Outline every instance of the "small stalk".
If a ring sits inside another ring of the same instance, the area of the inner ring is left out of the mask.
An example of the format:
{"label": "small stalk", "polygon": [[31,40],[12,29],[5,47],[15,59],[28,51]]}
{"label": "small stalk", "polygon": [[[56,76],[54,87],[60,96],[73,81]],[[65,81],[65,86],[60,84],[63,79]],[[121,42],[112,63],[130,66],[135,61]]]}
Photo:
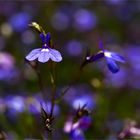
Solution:
{"label": "small stalk", "polygon": [[56,90],[56,84],[55,71],[55,66],[53,62],[51,62],[50,65],[51,70],[50,71],[50,75],[52,86],[52,91],[51,95],[52,93],[51,103],[51,107],[50,116],[53,116],[53,112],[55,104],[55,100]]}
{"label": "small stalk", "polygon": [[37,76],[38,80],[38,83],[43,99],[47,93],[46,92],[44,86],[43,81],[39,67],[39,65],[37,61],[33,62],[30,62],[26,60],[24,61],[27,62],[32,68],[35,72]]}
{"label": "small stalk", "polygon": [[77,74],[74,79],[67,87],[64,91],[63,90],[59,98],[56,100],[55,101],[56,104],[60,103],[60,102],[67,93],[71,88],[73,84],[74,83],[78,81],[81,75],[83,69],[84,68],[80,66],[79,71],[78,70]]}
{"label": "small stalk", "polygon": [[39,69],[38,68],[36,72],[38,79],[38,83],[40,88],[41,94],[42,92],[42,97],[45,97],[46,93],[47,94],[45,90],[42,77]]}

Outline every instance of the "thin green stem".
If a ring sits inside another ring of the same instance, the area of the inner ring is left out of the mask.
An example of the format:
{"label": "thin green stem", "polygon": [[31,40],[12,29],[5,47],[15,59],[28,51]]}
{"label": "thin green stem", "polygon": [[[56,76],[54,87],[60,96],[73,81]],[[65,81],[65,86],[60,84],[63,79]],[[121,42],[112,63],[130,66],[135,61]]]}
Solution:
{"label": "thin green stem", "polygon": [[37,76],[38,80],[39,89],[40,89],[43,99],[44,98],[46,94],[47,94],[45,89],[44,86],[43,81],[40,70],[39,65],[39,63],[37,62],[32,63],[34,62],[25,61],[32,67],[32,68],[35,72]]}
{"label": "thin green stem", "polygon": [[37,74],[39,87],[41,91],[43,98],[45,94],[46,94],[43,83],[43,78],[42,80],[41,74],[39,70],[37,70],[36,73]]}
{"label": "thin green stem", "polygon": [[48,135],[48,139],[46,140],[52,140],[52,132],[49,132]]}
{"label": "thin green stem", "polygon": [[56,81],[55,74],[55,65],[52,61],[50,65],[51,69],[50,74],[52,86],[52,93],[51,106],[50,116],[53,116],[53,112],[55,104],[55,99],[56,89],[56,85],[55,81],[56,83],[55,79]]}
{"label": "thin green stem", "polygon": [[60,102],[67,93],[71,88],[74,83],[78,81],[81,75],[83,68],[80,66],[79,70],[76,76],[72,82],[68,85],[66,89],[64,89],[64,92],[63,90],[59,98],[56,100],[55,101],[56,104],[60,103]]}

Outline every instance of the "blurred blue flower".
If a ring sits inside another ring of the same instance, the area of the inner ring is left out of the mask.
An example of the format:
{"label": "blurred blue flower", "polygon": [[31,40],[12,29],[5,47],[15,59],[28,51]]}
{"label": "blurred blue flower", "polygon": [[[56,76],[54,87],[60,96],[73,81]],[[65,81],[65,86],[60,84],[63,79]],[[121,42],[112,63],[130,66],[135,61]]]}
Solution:
{"label": "blurred blue flower", "polygon": [[[51,102],[46,102],[48,103],[42,102],[42,106],[45,111],[49,113],[51,112],[51,108],[52,106]],[[58,115],[60,113],[60,109],[58,105],[55,104],[54,108],[53,113],[54,116]]]}
{"label": "blurred blue flower", "polygon": [[[7,70],[9,69],[4,69],[4,68],[0,66],[0,80],[8,82],[18,77],[18,73],[19,74],[17,70],[15,69],[11,69]],[[13,81],[16,82],[16,81],[17,80]],[[13,84],[12,82],[11,84]]]}
{"label": "blurred blue flower", "polygon": [[79,125],[79,121],[75,123],[73,123],[73,121],[72,117],[69,117],[67,121],[66,121],[63,129],[65,133],[68,133],[71,139],[72,140],[84,140],[85,139],[84,134],[82,130],[83,129],[80,129]]}
{"label": "blurred blue flower", "polygon": [[74,124],[72,117],[69,116],[68,120],[66,121],[63,129],[66,134],[67,132],[70,136],[71,140],[85,140],[84,131],[88,129],[92,122],[90,117],[89,116],[87,117],[88,116],[83,117],[76,122]]}
{"label": "blurred blue flower", "polygon": [[27,108],[30,113],[34,114],[38,114],[40,111],[40,104],[36,98],[32,97],[27,97],[25,101],[26,101]]}
{"label": "blurred blue flower", "polygon": [[53,16],[52,19],[51,23],[52,21],[52,26],[57,30],[61,31],[67,29],[69,25],[70,20],[67,14],[63,12],[58,12],[60,11],[56,12]]}
{"label": "blurred blue flower", "polygon": [[80,129],[74,129],[76,130],[72,130],[70,134],[71,140],[85,140],[85,137],[83,131]]}
{"label": "blurred blue flower", "polygon": [[42,41],[42,48],[32,50],[26,57],[26,58],[28,61],[32,61],[38,58],[38,61],[44,63],[50,60],[49,59],[53,60],[52,61],[58,62],[62,61],[62,57],[59,51],[58,51],[54,49],[49,48],[51,47],[50,40],[51,42],[51,34],[49,33],[47,33],[45,37],[44,33],[42,33],[41,32],[40,37]]}
{"label": "blurred blue flower", "polygon": [[[77,56],[81,54],[82,52],[82,50],[83,46],[81,42],[77,40],[72,40],[68,42],[66,46],[66,47],[68,54],[72,55],[73,56]],[[74,51],[73,52],[73,50],[74,50]]]}
{"label": "blurred blue flower", "polygon": [[84,131],[88,129],[92,123],[92,120],[90,116],[83,116],[79,121],[79,128]]}
{"label": "blurred blue flower", "polygon": [[18,13],[14,15],[10,18],[10,21],[9,21],[11,25],[15,31],[20,32],[24,30],[26,30],[24,29],[28,26],[27,25],[31,19],[31,15],[27,14],[29,13],[23,12],[19,12],[21,13]]}
{"label": "blurred blue flower", "polygon": [[14,68],[15,60],[13,56],[7,52],[0,52],[0,67],[4,68],[5,69],[13,69]]}
{"label": "blurred blue flower", "polygon": [[11,80],[12,80],[18,76],[18,71],[15,67],[15,61],[13,57],[13,56],[6,52],[0,52],[0,80],[7,81],[7,82]]}
{"label": "blurred blue flower", "polygon": [[127,58],[127,59],[129,62],[130,68],[131,66],[134,72],[135,70],[135,73],[139,73],[140,69],[140,46],[138,45],[130,44],[129,43],[125,49],[125,51]]}
{"label": "blurred blue flower", "polygon": [[116,5],[119,4],[117,5],[122,4],[126,1],[124,0],[105,0],[106,2],[113,5]]}
{"label": "blurred blue flower", "polygon": [[100,51],[95,55],[89,56],[91,57],[86,57],[87,60],[85,61],[90,62],[96,61],[98,60],[105,57],[107,62],[108,69],[113,73],[117,73],[118,72],[120,68],[118,64],[117,65],[116,60],[117,62],[121,62],[124,63],[125,61],[124,57],[114,52],[111,52],[107,50],[104,50],[103,46],[101,41],[99,41],[99,46],[101,50],[102,51]]}
{"label": "blurred blue flower", "polygon": [[85,96],[82,96],[78,98],[74,99],[73,104],[72,102],[73,108],[78,109],[79,107],[80,106],[84,106],[85,104],[88,109],[92,109],[96,107],[96,103],[94,98],[92,96],[88,95],[83,95]]}
{"label": "blurred blue flower", "polygon": [[116,3],[118,1],[118,5],[120,5],[116,7],[118,8],[114,8],[114,14],[117,18],[123,22],[129,22],[133,16],[136,10],[136,7],[134,6],[132,6],[126,3],[128,2],[124,0],[119,1],[119,0],[116,0]]}
{"label": "blurred blue flower", "polygon": [[127,47],[125,49],[125,53],[129,64],[129,68],[130,67],[128,72],[126,73],[127,75],[127,82],[129,85],[130,86],[133,88],[138,89],[140,89],[140,72],[139,74],[140,68],[140,46],[138,45],[131,44],[127,44]]}
{"label": "blurred blue flower", "polygon": [[[41,104],[43,108],[46,112],[50,113],[51,109],[51,102],[44,102],[44,100],[40,97],[41,96],[37,94],[34,96],[27,97],[26,101],[25,99],[26,102],[28,111],[33,114],[39,114],[41,110]],[[56,105],[54,106],[54,110],[53,114],[54,116],[59,114],[60,113],[60,109],[58,105]]]}
{"label": "blurred blue flower", "polygon": [[97,24],[97,18],[95,14],[93,14],[95,13],[85,9],[81,9],[77,11],[74,16],[74,23],[75,21],[74,25],[76,28],[77,29],[80,31],[87,31],[93,29]]}
{"label": "blurred blue flower", "polygon": [[79,122],[73,123],[73,119],[72,116],[69,116],[68,120],[65,122],[63,130],[65,131],[63,132],[69,133],[73,130],[80,128],[79,127]]}
{"label": "blurred blue flower", "polygon": [[25,108],[24,101],[23,97],[19,96],[14,96],[16,97],[11,96],[7,96],[5,99],[7,107],[10,109],[15,110],[15,112],[23,112]]}
{"label": "blurred blue flower", "polygon": [[6,108],[5,112],[4,113],[5,118],[8,120],[8,123],[15,124],[16,124],[18,119],[17,120],[18,116],[17,111],[13,108]]}
{"label": "blurred blue flower", "polygon": [[114,75],[112,74],[114,73],[106,72],[105,70],[105,75],[106,77],[104,81],[105,85],[110,86],[117,87],[115,88],[120,88],[125,86],[128,80],[127,81],[128,77],[128,73],[127,69],[122,68],[121,71],[120,71]]}

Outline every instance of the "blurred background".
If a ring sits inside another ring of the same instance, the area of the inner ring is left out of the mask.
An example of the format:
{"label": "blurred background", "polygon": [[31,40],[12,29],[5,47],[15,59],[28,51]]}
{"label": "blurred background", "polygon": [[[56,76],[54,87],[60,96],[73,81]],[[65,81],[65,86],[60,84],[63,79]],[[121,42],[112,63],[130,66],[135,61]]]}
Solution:
{"label": "blurred background", "polygon": [[[140,124],[140,38],[140,1],[138,0],[131,1],[123,0],[106,0],[102,1],[92,0],[84,0],[40,1],[28,1],[21,2],[17,1],[0,1],[0,132],[1,130],[0,138],[4,134],[10,140],[21,140],[46,139],[47,135],[41,124],[40,113],[40,102],[44,102],[44,106],[48,109],[50,106],[50,93],[51,86],[49,74],[49,68],[47,64],[40,64],[41,70],[41,74],[46,85],[48,94],[45,99],[42,99],[35,72],[24,60],[25,56],[33,49],[41,47],[41,41],[38,34],[29,28],[28,24],[34,21],[40,24],[47,32],[51,32],[53,43],[56,49],[60,51],[63,57],[63,61],[57,64],[56,70],[57,74],[57,95],[59,96],[61,92],[74,78],[79,71],[79,67],[85,56],[88,48],[92,54],[99,52],[98,43],[99,36],[103,41],[105,49],[116,52],[124,56],[127,62],[124,64],[120,64],[120,71],[113,75],[108,69],[105,61],[103,60],[89,64],[84,69],[80,76],[79,81],[75,82],[65,96],[60,104],[56,105],[54,113],[55,117],[54,126],[53,139],[74,139],[72,140],[96,139],[117,140],[118,134],[122,131],[129,120],[133,120],[138,127]],[[73,134],[69,134],[69,127],[70,119],[73,115],[76,108],[85,104],[87,104],[87,108],[91,111],[91,115],[85,119],[82,128],[78,128]]]}

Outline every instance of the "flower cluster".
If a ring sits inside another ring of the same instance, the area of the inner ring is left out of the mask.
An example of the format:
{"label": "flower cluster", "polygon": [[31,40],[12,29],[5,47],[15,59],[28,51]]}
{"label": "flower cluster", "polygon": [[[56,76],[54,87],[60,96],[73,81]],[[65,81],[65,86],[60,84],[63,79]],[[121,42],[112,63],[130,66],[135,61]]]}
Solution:
{"label": "flower cluster", "polygon": [[[70,135],[71,139],[75,139],[73,140],[79,139],[84,140],[84,131],[90,127],[91,125],[90,111],[87,108],[87,104],[92,106],[92,103],[90,103],[90,99],[86,102],[85,103],[86,98],[84,96],[84,99],[82,98],[79,100],[74,101],[74,106],[78,106],[78,107],[74,116],[71,116],[70,120],[67,121],[64,127],[64,132],[68,133]],[[31,61],[31,62],[37,59],[39,62],[44,63],[49,61],[50,60],[55,61],[53,62],[58,62],[62,61],[62,57],[60,52],[52,48],[51,36],[50,32],[46,33],[40,25],[34,22],[29,25],[39,33],[42,44],[42,47],[33,50],[26,56],[26,60]],[[113,73],[115,73],[119,71],[119,65],[116,63],[119,62],[125,63],[125,59],[120,55],[116,53],[108,51],[104,49],[101,40],[99,45],[100,51],[99,50],[96,54],[90,55],[88,54],[82,64],[82,67],[89,63],[90,63],[94,62],[103,58],[105,58],[107,63],[108,69]],[[56,102],[55,98],[56,94],[55,75],[54,76],[55,67],[51,67],[53,66],[51,65],[50,75],[52,87],[51,100],[51,104],[49,114],[42,106],[41,109],[41,114],[44,124],[46,130],[51,133],[53,129],[54,113],[54,109]],[[40,66],[31,63],[30,65],[33,67],[36,72],[39,80],[40,88],[42,91],[43,97],[46,96],[46,91],[45,93],[43,82],[41,78],[40,71],[38,73],[38,69],[36,67]],[[84,101],[84,105],[80,106],[81,101],[83,103]],[[69,86],[68,91],[70,88]],[[60,98],[59,97],[58,102]],[[63,98],[63,93],[62,96]]]}
{"label": "flower cluster", "polygon": [[[51,40],[51,34],[49,33],[45,34],[45,33],[41,26],[34,22],[33,23],[29,25],[31,25],[31,27],[33,27],[40,33],[40,37],[42,42],[42,48],[35,49],[30,52],[26,57],[26,58],[28,61],[32,61],[38,59],[39,62],[44,63],[49,61],[49,59],[50,59],[55,62],[59,62],[62,61],[62,57],[59,51],[52,49]],[[84,66],[84,65],[98,60],[102,58],[106,58],[107,65],[109,69],[112,73],[117,73],[119,70],[120,69],[118,64],[115,61],[124,63],[125,61],[124,57],[114,52],[111,52],[107,50],[104,50],[101,40],[99,42],[99,48],[101,49],[97,54],[89,56],[87,56],[85,61],[84,62],[82,66]]]}

